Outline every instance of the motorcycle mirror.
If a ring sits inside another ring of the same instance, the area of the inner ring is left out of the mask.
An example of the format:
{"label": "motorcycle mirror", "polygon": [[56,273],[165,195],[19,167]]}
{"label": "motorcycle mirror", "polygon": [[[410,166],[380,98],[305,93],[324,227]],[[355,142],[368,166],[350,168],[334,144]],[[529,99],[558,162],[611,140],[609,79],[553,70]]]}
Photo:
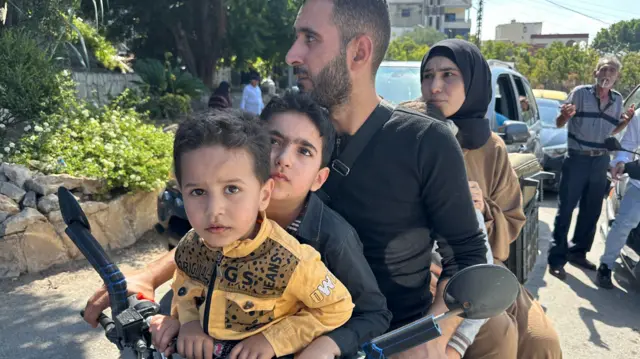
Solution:
{"label": "motorcycle mirror", "polygon": [[90,225],[88,220],[86,216],[75,197],[73,195],[67,188],[61,186],[58,189],[58,196],[61,213],[65,223],[68,226],[72,224],[73,222],[77,222],[90,231]]}
{"label": "motorcycle mirror", "polygon": [[463,269],[451,277],[445,288],[445,302],[450,311],[462,311],[459,316],[470,319],[484,319],[496,316],[512,305],[519,293],[520,287],[518,280],[512,272],[505,267],[489,264],[480,264]]}
{"label": "motorcycle mirror", "polygon": [[609,137],[605,139],[604,144],[606,149],[610,151],[617,151],[622,150],[622,147],[618,140],[614,137]]}

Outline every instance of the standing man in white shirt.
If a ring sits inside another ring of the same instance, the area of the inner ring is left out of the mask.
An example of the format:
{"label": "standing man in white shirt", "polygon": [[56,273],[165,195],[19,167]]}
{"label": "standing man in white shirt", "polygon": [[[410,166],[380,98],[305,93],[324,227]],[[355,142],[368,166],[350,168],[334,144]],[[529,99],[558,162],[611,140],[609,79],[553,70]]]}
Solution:
{"label": "standing man in white shirt", "polygon": [[[611,278],[611,270],[619,253],[624,246],[631,231],[640,224],[640,180],[631,179],[628,185],[628,188],[621,202],[619,211],[611,228],[606,238],[605,249],[604,253],[600,259],[600,266],[597,271],[596,282],[598,286],[608,289],[613,289],[613,284]],[[631,120],[625,133],[621,141],[621,147],[630,150],[634,150],[640,146],[640,108]],[[625,164],[633,160],[633,154],[619,150],[611,163],[611,172],[613,180],[618,180],[625,170]]]}
{"label": "standing man in white shirt", "polygon": [[256,115],[260,115],[264,107],[263,99],[261,90],[259,86],[259,75],[256,73],[252,73],[250,79],[250,83],[246,85],[243,91],[242,99],[240,105],[240,109],[247,111]]}

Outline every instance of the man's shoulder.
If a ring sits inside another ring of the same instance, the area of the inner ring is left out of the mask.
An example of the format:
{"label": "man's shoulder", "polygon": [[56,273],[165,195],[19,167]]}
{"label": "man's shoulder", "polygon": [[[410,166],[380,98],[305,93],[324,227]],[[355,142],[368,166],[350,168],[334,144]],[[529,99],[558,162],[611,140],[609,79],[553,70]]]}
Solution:
{"label": "man's shoulder", "polygon": [[448,130],[447,126],[443,121],[431,116],[403,106],[398,106],[393,111],[389,121],[385,125],[383,128],[386,133],[393,135],[398,135],[403,137],[408,136],[417,140],[421,139],[423,134],[428,132],[432,129],[438,129],[444,131]]}
{"label": "man's shoulder", "polygon": [[575,87],[572,91],[572,92],[576,93],[582,91],[588,91],[593,89],[594,85],[590,84],[586,84],[584,85],[579,85]]}
{"label": "man's shoulder", "polygon": [[614,96],[616,101],[619,100],[620,100],[621,104],[624,100],[624,98],[622,94],[616,90],[612,89],[611,92]]}

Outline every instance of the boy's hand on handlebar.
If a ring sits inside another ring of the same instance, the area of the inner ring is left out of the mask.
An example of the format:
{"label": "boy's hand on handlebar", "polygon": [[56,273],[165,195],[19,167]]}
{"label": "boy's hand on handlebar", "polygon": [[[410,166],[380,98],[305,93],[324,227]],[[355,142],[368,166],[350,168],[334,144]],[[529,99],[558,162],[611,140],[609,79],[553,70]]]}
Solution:
{"label": "boy's hand on handlebar", "polygon": [[181,326],[177,342],[177,348],[178,354],[187,359],[209,359],[213,358],[214,346],[214,342],[212,338],[204,332],[200,323],[199,319],[185,324]]}
{"label": "boy's hand on handlebar", "polygon": [[175,349],[173,345],[169,345],[176,336],[178,336],[180,329],[180,321],[170,316],[160,315],[155,315],[150,320],[150,331],[152,335],[152,342],[154,346],[159,352],[163,352],[165,356],[169,356],[175,352]]}
{"label": "boy's hand on handlebar", "polygon": [[[94,328],[98,327],[98,318],[101,313],[110,306],[110,300],[105,285],[103,285],[88,299],[84,312],[84,320]],[[125,273],[127,284],[128,294],[131,295],[139,293],[143,294],[145,298],[154,299],[155,289],[152,282],[144,272],[135,272],[130,274]]]}
{"label": "boy's hand on handlebar", "polygon": [[269,342],[263,334],[259,333],[243,340],[234,347],[229,355],[229,359],[272,359],[275,355],[275,351]]}

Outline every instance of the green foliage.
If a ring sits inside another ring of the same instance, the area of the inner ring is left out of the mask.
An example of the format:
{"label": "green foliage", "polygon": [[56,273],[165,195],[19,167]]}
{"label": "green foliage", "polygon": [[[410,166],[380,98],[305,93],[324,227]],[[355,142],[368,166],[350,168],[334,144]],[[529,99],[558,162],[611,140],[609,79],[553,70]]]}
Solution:
{"label": "green foliage", "polygon": [[83,29],[84,35],[80,30],[74,14],[84,6],[91,6],[91,11],[87,11],[87,15],[95,19],[97,25],[104,20],[105,5],[109,3],[101,0],[15,0],[9,2],[8,13],[5,26],[9,28],[25,29],[32,33],[39,44],[47,53],[49,57],[64,61],[70,64],[75,60],[84,67],[90,68],[89,54],[85,41],[85,34],[95,50],[97,59],[111,69],[118,67],[125,69],[127,65],[121,62],[117,63],[117,57],[113,57],[114,49],[108,49],[112,46],[93,29],[88,25],[79,24]]}
{"label": "green foliage", "polygon": [[34,167],[46,174],[59,173],[103,179],[106,183],[105,191],[120,190],[152,190],[164,184],[168,177],[172,161],[172,134],[166,133],[154,126],[145,123],[145,117],[133,109],[120,107],[121,100],[117,99],[112,104],[98,108],[89,108],[84,101],[70,101],[56,113],[49,116],[41,125],[33,127],[28,134],[24,136],[12,154],[13,162]]}
{"label": "green foliage", "polygon": [[400,37],[390,42],[390,44],[385,58],[386,60],[401,61],[421,61],[422,59],[429,49],[429,45],[419,45],[412,39],[408,37]]}
{"label": "green foliage", "polygon": [[128,65],[119,58],[116,48],[108,41],[103,36],[99,34],[98,30],[78,17],[74,17],[72,21],[73,25],[78,29],[79,33],[71,32],[70,37],[77,42],[79,41],[79,36],[82,36],[85,42],[91,50],[96,59],[107,69],[112,70],[118,69],[123,72],[128,72],[132,69]]}
{"label": "green foliage", "polygon": [[169,53],[164,64],[156,59],[142,59],[137,61],[134,67],[136,73],[140,76],[143,81],[141,85],[145,87],[150,94],[156,96],[162,96],[166,94],[175,94],[187,96],[194,99],[203,95],[207,89],[203,82],[189,73],[189,72],[181,70],[178,66],[171,66],[170,57]]}
{"label": "green foliage", "polygon": [[[640,52],[632,52],[625,55],[622,59],[622,63],[623,65],[620,79],[618,81],[616,87],[622,94],[627,95],[638,85],[640,84]],[[635,106],[640,108],[640,103]]]}
{"label": "green foliage", "polygon": [[[222,61],[238,68],[245,68],[254,59],[260,57],[272,67],[284,63],[284,58],[295,36],[292,27],[302,0],[194,0],[177,2],[172,0],[110,0],[109,23],[105,25],[109,40],[126,40],[129,48],[140,58],[155,58],[162,59],[164,52],[171,52],[177,55],[189,72],[201,79],[206,85],[212,88],[218,85],[213,83],[215,69]],[[89,12],[93,12],[93,8],[85,8]]]}
{"label": "green foliage", "polygon": [[[41,117],[54,112],[74,87],[74,83],[67,81],[61,81],[59,70],[40,48],[30,32],[19,29],[10,29],[0,32],[0,110],[0,133],[0,143],[3,143],[6,136],[14,137],[20,133],[25,124],[36,125],[41,121]],[[10,129],[14,133],[7,133]]]}
{"label": "green foliage", "polygon": [[596,36],[592,43],[592,47],[602,52],[618,54],[634,51],[640,51],[640,18],[627,21],[622,21],[615,23],[606,29],[602,29]]}
{"label": "green foliage", "polygon": [[147,104],[141,107],[144,110],[149,111],[151,118],[177,119],[186,114],[190,113],[191,109],[190,98],[185,95],[167,93],[163,96],[151,98]]}
{"label": "green foliage", "polygon": [[[507,42],[491,41],[484,41],[481,50],[485,58],[514,62],[517,70],[528,78],[533,87],[569,91],[578,85],[593,83],[593,72],[598,60],[603,54],[592,48],[582,48],[576,45],[572,46],[567,46],[560,42],[555,42],[545,48],[539,49],[530,48],[526,45],[515,45]],[[640,82],[640,52],[628,52],[619,57],[624,65],[621,76],[615,87],[619,91],[624,95],[628,95],[631,90]]]}
{"label": "green foliage", "polygon": [[151,117],[155,119],[161,118],[166,119],[174,119],[190,113],[191,109],[191,99],[198,99],[205,94],[207,89],[200,79],[196,78],[188,72],[180,69],[178,66],[172,66],[170,61],[171,55],[167,53],[165,64],[155,59],[142,59],[137,61],[134,68],[137,74],[141,77],[142,81],[138,83],[149,98],[148,102],[138,108],[145,111],[149,111]]}

